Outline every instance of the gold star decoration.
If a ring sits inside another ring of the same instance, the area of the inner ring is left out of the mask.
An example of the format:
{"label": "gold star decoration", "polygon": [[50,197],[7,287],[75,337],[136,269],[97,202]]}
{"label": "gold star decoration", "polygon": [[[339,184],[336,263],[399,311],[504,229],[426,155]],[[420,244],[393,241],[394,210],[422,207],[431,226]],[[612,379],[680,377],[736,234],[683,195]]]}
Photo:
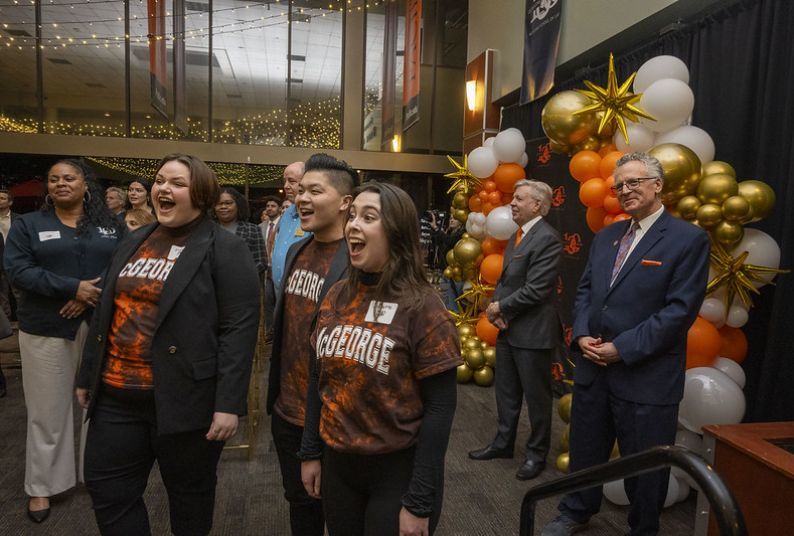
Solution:
{"label": "gold star decoration", "polygon": [[788,273],[789,270],[768,267],[745,263],[750,252],[744,251],[737,257],[733,257],[721,243],[713,242],[710,257],[711,265],[717,270],[717,274],[707,285],[706,294],[710,294],[722,287],[726,287],[725,300],[726,313],[737,295],[747,309],[753,307],[750,293],[761,294],[753,283],[765,281],[761,276],[765,274],[775,274]]}
{"label": "gold star decoration", "polygon": [[460,307],[464,307],[467,302],[471,305],[475,313],[475,315],[479,313],[482,300],[487,297],[489,293],[494,291],[495,287],[493,286],[481,284],[483,283],[478,279],[470,281],[471,285],[469,289],[464,292],[456,298],[456,302]]}
{"label": "gold star decoration", "polygon": [[448,311],[455,322],[456,329],[462,325],[474,325],[477,320],[476,312],[471,304],[467,304],[461,308],[459,312],[455,312],[450,310]]}
{"label": "gold star decoration", "polygon": [[599,135],[609,123],[616,124],[627,144],[629,143],[628,134],[626,128],[626,119],[635,123],[641,117],[652,120],[657,120],[652,116],[633,104],[641,99],[642,94],[633,94],[628,91],[637,75],[635,71],[618,87],[614,64],[614,57],[610,52],[608,71],[608,80],[606,88],[599,86],[588,80],[583,81],[590,90],[575,90],[591,99],[591,104],[576,111],[574,115],[592,112],[603,112],[597,131]]}
{"label": "gold star decoration", "polygon": [[462,166],[450,156],[448,154],[447,157],[450,162],[456,169],[456,171],[451,173],[445,174],[444,177],[455,179],[447,191],[448,194],[455,190],[460,190],[467,194],[481,184],[481,180],[474,176],[473,176],[468,168],[467,155],[464,153]]}

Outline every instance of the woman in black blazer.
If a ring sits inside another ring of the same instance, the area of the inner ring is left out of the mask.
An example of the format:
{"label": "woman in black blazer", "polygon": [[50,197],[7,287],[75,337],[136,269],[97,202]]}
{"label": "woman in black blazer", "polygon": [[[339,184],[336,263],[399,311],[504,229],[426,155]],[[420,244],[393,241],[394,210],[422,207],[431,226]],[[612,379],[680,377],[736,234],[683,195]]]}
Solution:
{"label": "woman in black blazer", "polygon": [[246,397],[259,320],[259,288],[257,272],[244,240],[222,230],[205,215],[216,204],[220,190],[215,175],[202,161],[187,155],[173,154],[161,160],[151,195],[159,222],[137,230],[119,245],[107,273],[106,285],[94,316],[78,380],[77,396],[91,420],[87,439],[85,477],[101,534],[149,534],[148,516],[142,498],[152,465],[156,460],[169,496],[171,527],[173,534],[207,534],[212,526],[217,463],[225,440],[235,433],[239,416],[246,414]]}

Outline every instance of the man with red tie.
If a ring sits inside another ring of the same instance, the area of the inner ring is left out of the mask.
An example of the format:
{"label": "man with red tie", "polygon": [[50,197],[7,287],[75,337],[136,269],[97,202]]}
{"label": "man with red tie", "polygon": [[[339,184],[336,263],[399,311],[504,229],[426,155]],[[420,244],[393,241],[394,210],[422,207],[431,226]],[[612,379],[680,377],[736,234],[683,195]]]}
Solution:
{"label": "man with red tie", "polygon": [[261,222],[259,226],[262,232],[266,247],[268,263],[264,285],[265,315],[265,320],[267,327],[268,338],[272,337],[271,327],[275,306],[275,289],[272,278],[272,256],[281,213],[280,200],[274,196],[268,196],[264,198],[265,206],[261,215]]}
{"label": "man with red tie", "polygon": [[545,183],[532,180],[522,180],[516,183],[511,204],[512,218],[519,227],[510,240],[504,254],[503,270],[486,313],[490,322],[500,329],[496,347],[497,354],[495,388],[498,422],[496,437],[487,447],[469,452],[469,457],[476,460],[487,460],[495,458],[512,458],[523,399],[527,401],[531,432],[526,444],[525,461],[516,474],[519,481],[536,478],[543,471],[550,444],[552,401],[551,367],[554,350],[561,340],[561,326],[555,303],[555,284],[558,275],[562,249],[562,241],[559,233],[544,219],[551,206],[552,189]]}
{"label": "man with red tie", "polygon": [[[709,239],[703,230],[666,212],[660,198],[663,187],[663,170],[658,160],[645,153],[631,153],[623,156],[616,163],[613,191],[630,220],[613,224],[596,234],[590,249],[588,261],[577,290],[571,347],[576,355],[570,440],[570,471],[576,471],[607,462],[616,439],[621,455],[633,454],[658,445],[674,444],[679,403],[683,395],[687,333],[703,301],[708,277]],[[628,520],[632,536],[656,535],[659,529],[659,516],[667,492],[669,468],[625,480],[624,485],[631,504]],[[590,517],[599,511],[603,491],[599,486],[565,495],[559,506],[560,515],[543,529],[542,536],[565,536],[584,529]]]}

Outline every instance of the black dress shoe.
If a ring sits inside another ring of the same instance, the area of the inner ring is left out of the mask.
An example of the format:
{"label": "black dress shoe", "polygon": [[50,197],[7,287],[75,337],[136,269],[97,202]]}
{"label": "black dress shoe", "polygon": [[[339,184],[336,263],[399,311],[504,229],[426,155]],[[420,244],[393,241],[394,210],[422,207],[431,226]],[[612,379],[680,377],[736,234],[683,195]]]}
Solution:
{"label": "black dress shoe", "polygon": [[471,451],[468,454],[469,458],[476,460],[488,460],[500,458],[512,458],[513,454],[512,450],[504,449],[497,449],[490,445],[486,446],[488,447]]}
{"label": "black dress shoe", "polygon": [[526,460],[524,464],[519,469],[516,474],[516,479],[523,481],[534,479],[545,469],[545,462],[539,462],[531,460]]}
{"label": "black dress shoe", "polygon": [[47,519],[50,513],[50,507],[42,510],[33,511],[29,509],[27,511],[28,517],[34,522],[38,524],[42,522]]}

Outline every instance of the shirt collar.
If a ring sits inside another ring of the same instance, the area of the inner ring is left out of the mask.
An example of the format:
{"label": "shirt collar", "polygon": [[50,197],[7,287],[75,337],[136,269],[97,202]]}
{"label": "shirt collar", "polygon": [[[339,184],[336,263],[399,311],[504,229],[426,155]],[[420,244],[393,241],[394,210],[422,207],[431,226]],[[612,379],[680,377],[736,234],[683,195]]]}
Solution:
{"label": "shirt collar", "polygon": [[542,215],[538,215],[521,226],[523,233],[521,235],[526,236],[533,226],[542,219]]}
{"label": "shirt collar", "polygon": [[658,210],[651,214],[647,216],[638,222],[639,226],[643,233],[646,233],[651,227],[661,216],[664,210],[663,204]]}

